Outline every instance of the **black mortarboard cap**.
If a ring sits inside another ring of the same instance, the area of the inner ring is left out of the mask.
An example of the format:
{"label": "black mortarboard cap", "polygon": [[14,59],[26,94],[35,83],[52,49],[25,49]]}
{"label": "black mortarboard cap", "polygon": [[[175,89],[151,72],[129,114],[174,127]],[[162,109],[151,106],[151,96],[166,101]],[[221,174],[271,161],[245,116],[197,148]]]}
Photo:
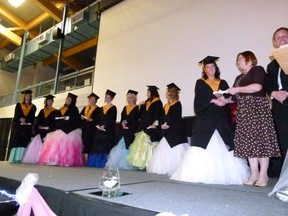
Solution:
{"label": "black mortarboard cap", "polygon": [[50,99],[54,99],[56,97],[50,94],[48,96],[47,94],[44,98],[48,99],[46,100]]}
{"label": "black mortarboard cap", "polygon": [[96,98],[97,101],[100,97],[96,95],[96,94],[92,92],[87,98],[94,97]]}
{"label": "black mortarboard cap", "polygon": [[167,85],[168,90],[170,88],[174,88],[178,91],[182,90],[174,83],[171,83]]}
{"label": "black mortarboard cap", "polygon": [[129,89],[127,93],[128,94],[129,93],[137,95],[138,93],[139,92]]}
{"label": "black mortarboard cap", "polygon": [[70,93],[68,93],[67,98],[70,97],[72,100],[76,101],[76,100],[78,96],[74,94]]}
{"label": "black mortarboard cap", "polygon": [[159,88],[153,85],[147,85],[149,91],[155,91],[159,90]]}
{"label": "black mortarboard cap", "polygon": [[212,56],[208,56],[206,57],[200,61],[198,63],[202,65],[210,64],[211,63],[215,63],[219,58],[220,57]]}
{"label": "black mortarboard cap", "polygon": [[105,94],[110,95],[113,99],[115,97],[116,93],[108,89],[107,90]]}
{"label": "black mortarboard cap", "polygon": [[25,94],[32,94],[33,92],[29,89],[23,91],[20,93]]}

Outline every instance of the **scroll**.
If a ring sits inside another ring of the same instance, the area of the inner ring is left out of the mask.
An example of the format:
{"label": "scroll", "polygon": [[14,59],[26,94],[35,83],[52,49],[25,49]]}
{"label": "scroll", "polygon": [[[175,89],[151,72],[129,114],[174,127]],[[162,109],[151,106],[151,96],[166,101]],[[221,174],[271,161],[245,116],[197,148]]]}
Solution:
{"label": "scroll", "polygon": [[283,70],[286,75],[288,75],[288,44],[286,45],[280,46],[280,47],[272,51],[272,54],[280,66]]}

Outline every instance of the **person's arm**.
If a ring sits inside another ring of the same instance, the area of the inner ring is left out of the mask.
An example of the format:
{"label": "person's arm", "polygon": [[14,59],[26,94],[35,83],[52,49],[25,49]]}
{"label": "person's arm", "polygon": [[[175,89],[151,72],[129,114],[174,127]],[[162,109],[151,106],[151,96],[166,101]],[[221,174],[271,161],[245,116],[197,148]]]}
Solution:
{"label": "person's arm", "polygon": [[228,89],[228,93],[232,95],[234,95],[240,93],[254,93],[260,91],[262,89],[262,85],[257,83],[255,83],[245,86],[233,87]]}

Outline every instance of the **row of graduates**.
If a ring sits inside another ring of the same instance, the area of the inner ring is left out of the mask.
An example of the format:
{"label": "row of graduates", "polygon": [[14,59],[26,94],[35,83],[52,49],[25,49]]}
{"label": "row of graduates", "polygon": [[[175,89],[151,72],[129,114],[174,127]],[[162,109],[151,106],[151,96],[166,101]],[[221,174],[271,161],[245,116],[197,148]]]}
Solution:
{"label": "row of graduates", "polygon": [[[243,151],[237,150],[235,157],[232,125],[228,113],[226,96],[213,93],[223,89],[230,89],[226,81],[221,79],[219,69],[216,63],[217,57],[208,56],[200,62],[203,66],[202,78],[196,81],[194,107],[197,115],[193,125],[191,141],[191,146],[189,146],[182,121],[182,107],[179,98],[180,88],[173,83],[167,85],[166,97],[168,102],[163,106],[156,86],[148,86],[146,100],[136,105],[137,92],[132,90],[127,91],[127,105],[122,109],[120,125],[120,139],[115,138],[117,107],[111,103],[116,93],[110,90],[105,91],[105,104],[102,108],[97,107],[96,103],[99,97],[94,94],[89,95],[89,105],[84,107],[80,116],[76,104],[77,96],[69,93],[63,107],[57,112],[52,106],[54,98],[46,98],[46,107],[40,111],[36,125],[37,130],[42,131],[32,141],[26,150],[23,160],[18,151],[18,146],[14,145],[10,155],[12,161],[32,162],[41,164],[65,166],[82,166],[86,163],[89,167],[100,167],[109,166],[127,169],[137,168],[160,174],[168,174],[172,179],[193,182],[224,184],[241,184],[248,179],[250,171],[247,165],[247,157],[246,146],[254,146],[248,142]],[[16,105],[15,116],[22,116],[18,121],[14,118],[14,122],[20,122],[19,129],[27,129],[32,127],[26,109],[35,110],[31,101],[31,93],[24,92],[24,103]],[[274,156],[279,156],[279,148],[273,139],[273,145],[267,154]],[[245,133],[239,137],[240,141],[246,143],[245,138],[246,129],[242,127],[238,134]],[[21,142],[23,135],[13,136],[13,141]],[[276,139],[275,131],[270,132],[265,135]],[[44,123],[43,117],[48,120],[51,114],[51,123]],[[274,128],[264,121],[265,129]],[[19,152],[24,152],[26,146],[22,145]],[[88,156],[87,163],[83,156],[84,151]],[[262,69],[257,75],[265,74]],[[16,110],[21,111],[16,115]],[[267,123],[271,123],[271,117]],[[83,151],[83,142],[85,147]]]}
{"label": "row of graduates", "polygon": [[16,163],[21,162],[47,164],[65,166],[83,166],[83,159],[82,155],[83,147],[81,135],[81,125],[79,112],[76,103],[77,96],[69,92],[65,100],[65,104],[58,110],[53,107],[54,97],[53,95],[47,95],[45,98],[44,107],[35,119],[36,107],[32,102],[32,92],[30,89],[23,91],[23,100],[16,104],[14,116],[12,123],[11,143],[10,141],[11,149],[8,161]]}
{"label": "row of graduates", "polygon": [[[151,143],[155,146],[163,136],[163,131],[171,147],[181,143],[188,143],[182,125],[182,108],[179,100],[179,93],[180,89],[173,83],[168,85],[166,94],[168,101],[163,110],[163,105],[159,97],[157,86],[148,86],[147,95],[147,100],[136,106],[137,92],[133,90],[127,91],[127,105],[122,109],[119,133],[120,137],[116,138],[115,135],[117,108],[112,103],[116,93],[107,89],[105,96],[105,105],[100,108],[96,104],[99,97],[93,93],[88,96],[89,104],[79,113],[76,103],[77,96],[73,94],[69,93],[66,98],[64,106],[57,110],[53,107],[53,100],[54,96],[50,95],[45,97],[45,106],[39,113],[34,122],[36,108],[32,101],[32,90],[27,90],[22,92],[24,96],[22,102],[16,104],[15,113],[13,120],[12,140],[9,161],[14,162],[35,163],[51,165],[68,166],[83,166],[86,162],[87,166],[98,167],[104,167],[111,149],[119,140],[119,144],[112,150],[117,156],[113,157],[111,152],[109,159],[110,164],[119,165],[119,160],[125,161],[120,166],[128,168],[131,167],[126,161],[126,156],[120,152],[128,152],[129,147],[132,142],[136,141],[140,143],[146,140],[145,145],[148,149],[143,158],[143,146],[134,147],[134,155],[131,160],[132,165],[140,168],[145,168],[152,155],[153,149]],[[134,139],[136,134],[138,139]],[[116,149],[122,149],[117,152]],[[34,135],[32,132],[34,127]]]}

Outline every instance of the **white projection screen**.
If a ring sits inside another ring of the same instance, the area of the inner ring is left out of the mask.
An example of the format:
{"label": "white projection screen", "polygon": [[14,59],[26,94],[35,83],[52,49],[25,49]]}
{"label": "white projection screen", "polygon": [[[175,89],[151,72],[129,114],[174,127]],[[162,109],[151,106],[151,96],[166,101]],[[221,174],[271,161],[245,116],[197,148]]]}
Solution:
{"label": "white projection screen", "polygon": [[201,77],[202,69],[197,63],[207,55],[220,56],[219,65],[221,72],[221,78],[226,80],[231,86],[239,73],[235,65],[235,58],[238,53],[247,50],[253,51],[258,59],[258,64],[266,68],[271,56],[272,47],[272,34],[279,27],[288,25],[288,0],[282,0],[213,0],[203,0],[199,1],[193,0],[125,0],[101,14],[100,28],[95,65],[94,85],[93,91],[101,97],[98,103],[101,107],[104,101],[104,94],[107,88],[117,92],[114,102],[118,109],[118,122],[122,108],[126,104],[125,98],[128,88],[138,91],[138,102],[146,99],[146,85],[155,85],[160,88],[159,92],[164,105],[166,101],[165,94],[167,84],[174,82],[181,88],[180,98],[183,109],[183,117],[194,115],[193,103],[194,97],[194,89],[196,80]]}

